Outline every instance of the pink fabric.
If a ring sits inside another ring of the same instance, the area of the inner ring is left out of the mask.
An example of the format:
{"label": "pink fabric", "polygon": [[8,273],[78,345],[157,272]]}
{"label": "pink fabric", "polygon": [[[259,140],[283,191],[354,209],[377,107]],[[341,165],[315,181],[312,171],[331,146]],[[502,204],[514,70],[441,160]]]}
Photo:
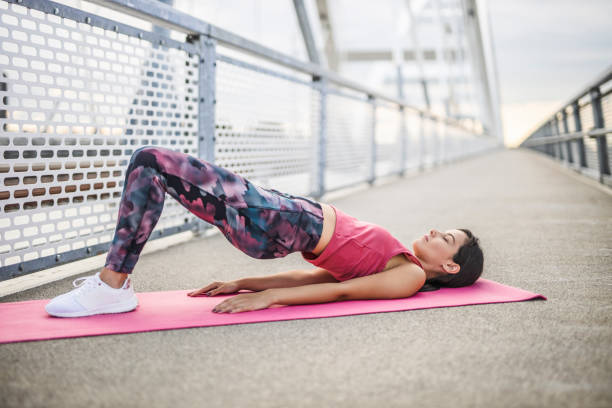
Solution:
{"label": "pink fabric", "polygon": [[330,204],[336,214],[336,223],[334,233],[330,241],[321,254],[316,258],[314,254],[307,252],[302,252],[302,257],[308,262],[316,266],[328,270],[337,280],[342,281],[375,273],[382,271],[389,260],[394,256],[402,253],[412,262],[423,268],[417,257],[386,230],[380,226],[372,223],[361,221],[339,210]]}
{"label": "pink fabric", "polygon": [[431,308],[491,303],[513,302],[534,299],[547,299],[541,295],[480,278],[474,285],[462,288],[443,288],[437,291],[427,292],[420,292],[410,298],[383,300],[359,300],[307,305],[274,306],[263,310],[230,314],[219,314],[211,312],[214,306],[230,295],[210,297],[187,297],[188,290],[136,293],[140,303],[135,311],[118,314],[99,315],[75,318],[58,318],[49,316],[43,308],[49,300],[36,300],[6,303],[0,303],[0,343],[4,343],[138,332],[273,321],[341,316]]}

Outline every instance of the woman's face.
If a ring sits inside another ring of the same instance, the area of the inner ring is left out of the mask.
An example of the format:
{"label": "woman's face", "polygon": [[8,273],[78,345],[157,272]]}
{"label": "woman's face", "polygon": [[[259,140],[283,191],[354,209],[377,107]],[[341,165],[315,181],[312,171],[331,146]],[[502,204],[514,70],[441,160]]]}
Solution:
{"label": "woman's face", "polygon": [[436,229],[432,229],[429,233],[413,241],[413,246],[414,254],[421,260],[425,267],[438,272],[455,273],[459,272],[459,265],[454,263],[452,259],[459,249],[468,239],[467,234],[462,231],[457,229],[453,229],[445,231],[440,231]]}

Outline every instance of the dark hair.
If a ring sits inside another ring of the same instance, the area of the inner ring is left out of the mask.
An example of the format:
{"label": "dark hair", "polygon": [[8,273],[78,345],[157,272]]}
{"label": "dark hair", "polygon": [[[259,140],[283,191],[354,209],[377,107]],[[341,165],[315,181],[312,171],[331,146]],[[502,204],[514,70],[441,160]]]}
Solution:
{"label": "dark hair", "polygon": [[419,292],[432,291],[440,289],[440,287],[449,287],[453,288],[467,286],[472,284],[481,276],[483,269],[483,263],[484,259],[482,250],[479,245],[479,239],[473,235],[471,231],[467,229],[458,229],[468,236],[466,243],[462,245],[453,257],[453,261],[460,265],[460,271],[455,274],[448,274],[433,278],[427,280]]}

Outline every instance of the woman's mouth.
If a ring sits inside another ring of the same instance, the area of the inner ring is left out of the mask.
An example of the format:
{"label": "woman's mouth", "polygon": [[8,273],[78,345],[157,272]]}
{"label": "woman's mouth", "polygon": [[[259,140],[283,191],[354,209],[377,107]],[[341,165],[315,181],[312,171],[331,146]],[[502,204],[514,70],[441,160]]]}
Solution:
{"label": "woman's mouth", "polygon": [[426,235],[424,235],[424,239],[427,241],[429,241],[429,237]]}

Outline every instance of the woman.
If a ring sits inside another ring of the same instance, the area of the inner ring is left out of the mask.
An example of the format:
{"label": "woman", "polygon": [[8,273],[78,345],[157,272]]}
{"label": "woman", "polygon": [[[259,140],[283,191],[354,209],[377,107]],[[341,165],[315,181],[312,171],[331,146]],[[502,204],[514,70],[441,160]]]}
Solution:
{"label": "woman", "polygon": [[229,282],[215,282],[192,292],[188,296],[227,294],[244,289],[253,291],[228,298],[216,305],[213,311],[232,313],[266,308],[273,304],[308,304],[354,299],[376,299],[409,297],[420,291],[436,289],[434,284],[455,287],[470,285],[482,274],[483,256],[476,237],[467,229],[456,229],[443,232],[435,230],[413,242],[414,254],[406,248],[386,230],[375,224],[360,221],[327,204],[257,186],[246,179],[223,168],[180,152],[158,147],[141,147],[133,153],[126,174],[115,233],[104,268],[95,275],[76,279],[73,283],[77,288],[51,300],[45,307],[49,314],[60,317],[75,317],[106,313],[119,313],[133,310],[139,305],[129,277],[147,240],[161,215],[166,192],[198,217],[218,227],[235,247],[254,258],[263,259],[283,257],[299,250],[304,259],[318,268],[310,271],[297,270],[261,277],[252,277]]}

